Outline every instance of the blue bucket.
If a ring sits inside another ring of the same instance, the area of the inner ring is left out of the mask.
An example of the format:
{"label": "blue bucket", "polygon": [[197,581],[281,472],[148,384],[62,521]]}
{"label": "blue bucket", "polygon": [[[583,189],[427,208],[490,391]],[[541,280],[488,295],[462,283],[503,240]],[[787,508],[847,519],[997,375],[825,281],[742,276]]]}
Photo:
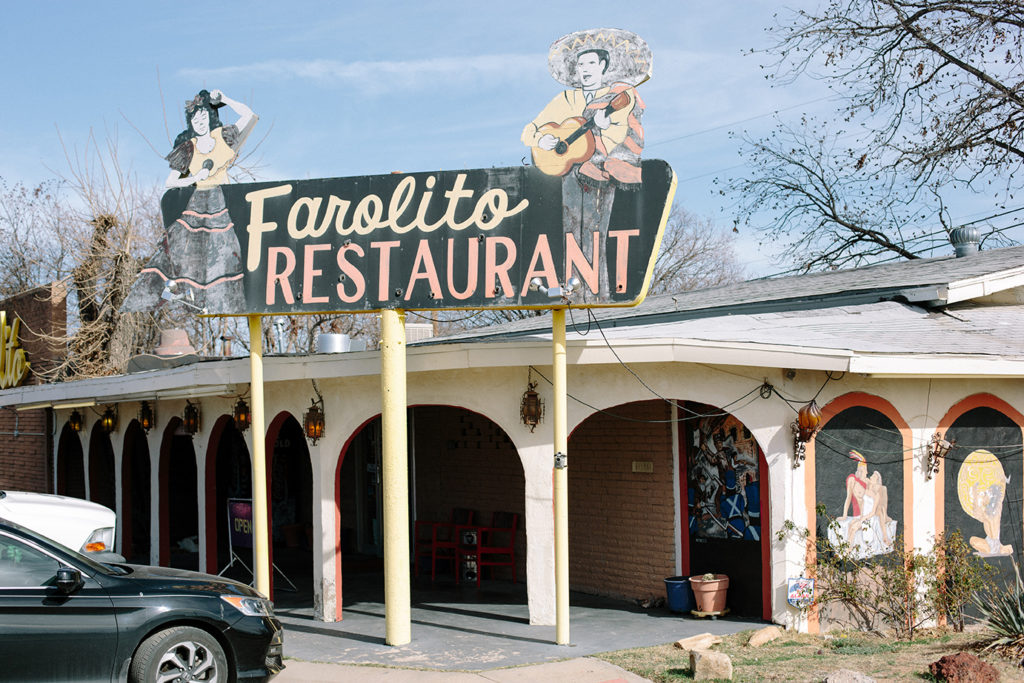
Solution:
{"label": "blue bucket", "polygon": [[672,612],[681,613],[687,613],[695,608],[695,602],[692,589],[688,577],[680,576],[664,578],[666,589],[668,607]]}

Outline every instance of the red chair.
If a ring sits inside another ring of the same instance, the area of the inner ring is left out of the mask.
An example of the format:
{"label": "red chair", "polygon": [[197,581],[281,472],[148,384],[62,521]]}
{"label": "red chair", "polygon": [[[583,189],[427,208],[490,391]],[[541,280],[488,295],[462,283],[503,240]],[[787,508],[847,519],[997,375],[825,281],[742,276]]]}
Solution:
{"label": "red chair", "polygon": [[440,522],[420,520],[415,521],[414,540],[414,563],[415,575],[419,577],[420,569],[420,558],[430,556],[431,581],[435,581],[436,573],[436,565],[439,560],[452,563],[457,575],[456,554],[456,548],[458,544],[457,527],[472,524],[475,514],[473,510],[462,508],[453,508],[449,522]]}
{"label": "red chair", "polygon": [[[513,584],[517,582],[515,546],[519,514],[504,512],[493,512],[491,527],[465,527],[464,531],[475,531],[475,543],[460,543],[457,549],[458,566],[462,566],[464,562],[476,562],[476,581],[479,588],[483,567],[512,567]],[[460,581],[460,575],[457,571],[456,582]]]}

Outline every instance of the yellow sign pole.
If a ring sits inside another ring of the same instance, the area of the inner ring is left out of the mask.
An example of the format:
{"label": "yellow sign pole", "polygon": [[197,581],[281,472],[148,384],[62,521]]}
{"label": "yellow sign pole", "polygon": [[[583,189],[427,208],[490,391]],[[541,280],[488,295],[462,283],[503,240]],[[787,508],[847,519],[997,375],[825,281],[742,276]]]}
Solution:
{"label": "yellow sign pole", "polygon": [[567,465],[567,408],[566,379],[566,312],[564,308],[552,309],[553,357],[553,370],[554,448],[556,452],[554,458],[553,489],[554,517],[556,624],[556,645],[570,645],[569,599]]}
{"label": "yellow sign pole", "polygon": [[248,315],[250,344],[251,390],[252,477],[253,545],[253,553],[255,588],[265,596],[270,597],[270,575],[266,462],[265,410],[264,404],[262,331],[261,316],[257,315]]}
{"label": "yellow sign pole", "polygon": [[385,576],[385,618],[386,644],[394,646],[403,645],[411,642],[411,612],[408,490],[406,361],[404,311],[386,309],[381,312],[382,330],[381,353],[382,435],[384,568]]}

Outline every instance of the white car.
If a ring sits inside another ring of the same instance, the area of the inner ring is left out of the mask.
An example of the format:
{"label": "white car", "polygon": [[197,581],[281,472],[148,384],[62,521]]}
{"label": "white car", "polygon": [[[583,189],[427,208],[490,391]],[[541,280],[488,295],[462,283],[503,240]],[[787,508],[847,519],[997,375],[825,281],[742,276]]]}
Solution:
{"label": "white car", "polygon": [[52,539],[69,548],[103,561],[123,562],[124,558],[114,553],[116,518],[115,512],[100,504],[76,498],[48,494],[0,490],[0,517],[16,523]]}

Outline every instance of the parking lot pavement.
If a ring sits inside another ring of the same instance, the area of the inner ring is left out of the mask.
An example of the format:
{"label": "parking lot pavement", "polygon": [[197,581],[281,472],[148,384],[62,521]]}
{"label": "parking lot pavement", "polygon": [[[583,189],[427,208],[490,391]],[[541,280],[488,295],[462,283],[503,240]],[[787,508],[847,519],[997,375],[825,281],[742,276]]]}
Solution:
{"label": "parking lot pavement", "polygon": [[339,681],[365,683],[478,683],[485,681],[492,683],[528,683],[538,681],[563,681],[567,683],[641,683],[647,680],[606,662],[591,658],[576,658],[557,662],[477,672],[463,672],[403,669],[380,667],[305,662],[289,660],[285,671],[274,679],[275,683],[329,683]]}
{"label": "parking lot pavement", "polygon": [[[484,582],[483,587],[427,584],[415,587],[411,608],[411,642],[398,647],[384,644],[385,610],[383,602],[370,591],[365,599],[346,599],[341,622],[316,621],[310,608],[281,606],[276,613],[285,626],[285,652],[288,668],[276,681],[341,680],[328,676],[346,675],[357,681],[465,681],[484,680],[513,682],[539,680],[590,681],[643,680],[589,656],[597,653],[662,644],[705,632],[724,634],[761,627],[762,621],[729,618],[712,621],[674,614],[663,608],[642,609],[630,603],[572,593],[570,613],[570,645],[555,645],[555,626],[530,625],[524,590],[507,582]],[[548,669],[537,669],[535,665],[570,666],[582,667],[567,677]]]}

